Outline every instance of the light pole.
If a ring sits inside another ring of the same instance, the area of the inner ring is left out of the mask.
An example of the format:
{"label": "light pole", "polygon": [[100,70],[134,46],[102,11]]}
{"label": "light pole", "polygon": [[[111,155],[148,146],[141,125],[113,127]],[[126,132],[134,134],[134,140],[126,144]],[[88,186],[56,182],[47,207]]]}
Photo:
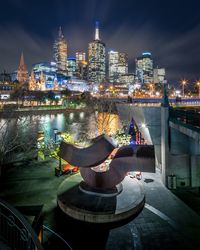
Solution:
{"label": "light pole", "polygon": [[54,137],[55,136],[54,138],[55,142],[56,145],[56,142],[58,130],[59,129],[55,128],[53,129],[54,133]]}
{"label": "light pole", "polygon": [[185,86],[187,82],[186,80],[182,80],[181,82],[182,86],[182,92],[183,98],[185,96],[184,89]]}
{"label": "light pole", "polygon": [[200,81],[199,81],[196,83],[198,87],[198,93],[200,99]]}

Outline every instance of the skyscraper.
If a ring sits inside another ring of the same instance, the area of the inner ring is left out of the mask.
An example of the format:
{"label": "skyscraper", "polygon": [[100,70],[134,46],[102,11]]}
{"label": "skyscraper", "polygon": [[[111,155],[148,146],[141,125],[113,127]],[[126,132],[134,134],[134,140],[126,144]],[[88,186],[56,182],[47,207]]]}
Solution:
{"label": "skyscraper", "polygon": [[76,62],[78,63],[79,62],[86,61],[86,53],[85,52],[77,51],[76,54]]}
{"label": "skyscraper", "polygon": [[76,62],[76,58],[74,57],[68,57],[67,60],[67,67],[68,75],[71,76],[75,76],[77,71]]}
{"label": "skyscraper", "polygon": [[86,60],[86,54],[87,53],[83,52],[78,51],[77,53],[76,51],[76,62],[77,72],[77,76],[81,79],[88,80],[88,64]]}
{"label": "skyscraper", "polygon": [[25,64],[24,59],[23,53],[22,52],[19,65],[17,73],[17,79],[20,83],[24,83],[28,81],[28,72]]}
{"label": "skyscraper", "polygon": [[106,59],[105,44],[102,42],[101,41],[99,35],[99,24],[100,23],[96,22],[95,36],[95,40],[93,42],[89,43],[88,52],[88,80],[91,82],[96,83],[100,83],[104,81],[105,81],[106,73]]}
{"label": "skyscraper", "polygon": [[61,28],[60,26],[58,34],[58,38],[55,40],[53,48],[53,58],[55,62],[56,62],[57,68],[58,73],[63,73],[61,74],[67,75],[67,43],[62,32]]}
{"label": "skyscraper", "polygon": [[137,56],[136,63],[136,78],[137,78],[139,83],[143,85],[143,84],[147,84],[153,82],[153,62],[152,57],[150,52],[146,52],[142,53],[142,56],[138,57]]}
{"label": "skyscraper", "polygon": [[120,76],[123,74],[127,74],[128,72],[128,57],[126,53],[123,53],[115,51],[110,51],[108,54],[109,72],[109,81],[112,82],[119,82],[120,80]]}
{"label": "skyscraper", "polygon": [[158,83],[162,83],[163,85],[165,78],[165,69],[163,68],[158,68],[158,67],[154,69],[153,72],[153,77],[154,81],[153,82],[157,84]]}

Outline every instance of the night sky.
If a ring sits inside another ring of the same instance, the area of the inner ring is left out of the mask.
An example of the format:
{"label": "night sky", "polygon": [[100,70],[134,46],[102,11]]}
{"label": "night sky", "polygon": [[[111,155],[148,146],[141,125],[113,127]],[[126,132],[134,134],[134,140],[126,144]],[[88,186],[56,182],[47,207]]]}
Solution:
{"label": "night sky", "polygon": [[191,83],[200,77],[200,1],[196,0],[167,0],[71,0],[6,0],[1,2],[0,11],[0,72],[4,69],[11,72],[17,69],[21,52],[24,51],[25,61],[29,70],[33,63],[52,60],[52,48],[54,40],[57,35],[58,27],[61,26],[65,37],[68,43],[69,55],[73,56],[75,51],[79,50],[83,50],[87,52],[88,42],[92,41],[94,37],[94,25],[96,20],[100,21],[100,37],[106,44],[106,48],[128,53],[130,64],[129,71],[133,73],[134,67],[134,59],[144,51],[148,51],[152,52],[155,66],[165,67],[167,72],[167,78],[169,82],[176,83],[184,78],[189,79]]}

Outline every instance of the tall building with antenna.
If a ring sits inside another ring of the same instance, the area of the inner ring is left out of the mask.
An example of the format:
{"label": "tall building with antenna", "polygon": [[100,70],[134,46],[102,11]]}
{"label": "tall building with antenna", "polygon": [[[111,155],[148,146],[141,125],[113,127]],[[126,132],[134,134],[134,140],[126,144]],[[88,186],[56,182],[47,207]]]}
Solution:
{"label": "tall building with antenna", "polygon": [[53,48],[53,58],[56,63],[57,67],[57,72],[62,74],[67,75],[67,43],[62,32],[62,30],[60,26],[58,34],[58,38],[55,40]]}
{"label": "tall building with antenna", "polygon": [[96,22],[95,33],[95,37],[94,41],[90,42],[88,48],[88,80],[89,82],[98,83],[105,81],[106,75],[106,53],[105,44],[100,40],[99,31],[99,22]]}

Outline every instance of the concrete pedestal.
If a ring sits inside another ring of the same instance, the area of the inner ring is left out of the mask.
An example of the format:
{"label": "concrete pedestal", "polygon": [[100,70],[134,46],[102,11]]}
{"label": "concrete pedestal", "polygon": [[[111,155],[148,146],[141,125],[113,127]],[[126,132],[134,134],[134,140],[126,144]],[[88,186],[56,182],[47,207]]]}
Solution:
{"label": "concrete pedestal", "polygon": [[79,184],[82,179],[80,175],[75,175],[77,176],[72,176],[63,181],[59,187],[57,199],[60,209],[69,216],[75,219],[82,221],[94,223],[108,223],[121,221],[126,219],[139,213],[143,209],[145,201],[145,197],[142,184],[137,179],[126,176],[122,183],[122,190],[114,196],[107,196],[101,193],[94,194],[94,192],[90,193],[82,191],[79,187]]}

